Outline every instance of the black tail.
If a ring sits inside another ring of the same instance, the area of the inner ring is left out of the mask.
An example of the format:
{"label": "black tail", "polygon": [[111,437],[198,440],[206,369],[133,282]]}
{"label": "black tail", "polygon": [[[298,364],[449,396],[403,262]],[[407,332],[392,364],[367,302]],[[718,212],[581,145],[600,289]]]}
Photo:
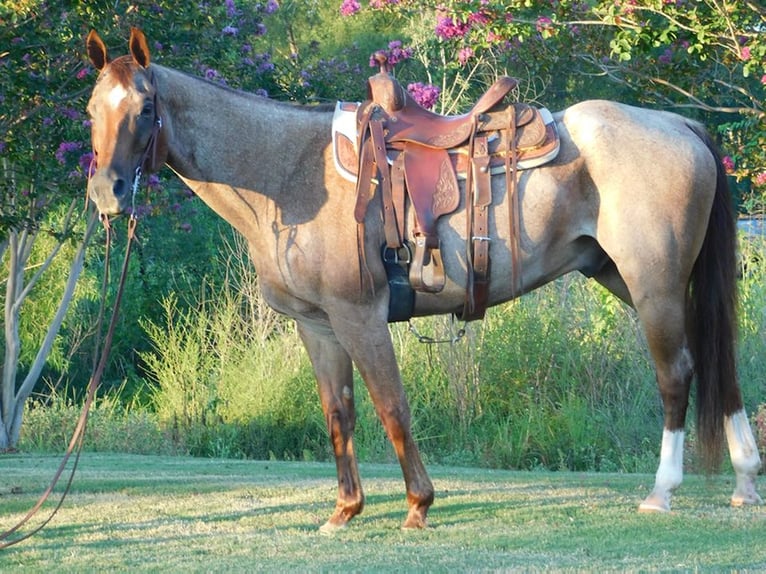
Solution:
{"label": "black tail", "polygon": [[722,459],[724,439],[724,415],[730,415],[743,407],[737,376],[736,355],[737,323],[736,236],[736,222],[729,188],[720,154],[709,135],[701,129],[692,128],[705,143],[715,157],[717,172],[716,190],[705,238],[692,272],[691,287],[687,305],[688,330],[697,380],[697,429],[700,453],[706,470],[717,469]]}

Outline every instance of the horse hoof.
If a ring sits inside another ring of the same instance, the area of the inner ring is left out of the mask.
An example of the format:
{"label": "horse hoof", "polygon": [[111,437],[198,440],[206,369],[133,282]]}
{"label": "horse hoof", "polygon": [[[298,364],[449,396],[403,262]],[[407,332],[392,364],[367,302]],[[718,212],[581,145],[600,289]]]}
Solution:
{"label": "horse hoof", "polygon": [[763,501],[761,497],[755,492],[751,492],[743,494],[735,492],[731,499],[731,507],[742,507],[747,506],[762,505]]}
{"label": "horse hoof", "polygon": [[403,530],[423,529],[427,527],[426,515],[424,511],[416,509],[412,509],[409,513],[402,527]]}
{"label": "horse hoof", "polygon": [[638,511],[641,513],[665,513],[670,511],[670,506],[668,498],[659,494],[652,492],[639,506]]}
{"label": "horse hoof", "polygon": [[327,535],[333,535],[337,532],[346,528],[348,523],[335,523],[331,519],[322,525],[319,529],[320,534]]}

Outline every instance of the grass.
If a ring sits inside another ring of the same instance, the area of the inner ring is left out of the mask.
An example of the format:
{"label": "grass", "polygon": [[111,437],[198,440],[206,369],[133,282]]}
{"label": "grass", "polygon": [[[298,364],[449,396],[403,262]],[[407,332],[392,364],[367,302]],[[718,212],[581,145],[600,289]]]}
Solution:
{"label": "grass", "polygon": [[[707,478],[689,475],[674,499],[674,512],[664,515],[639,515],[635,509],[654,481],[650,474],[630,474],[505,471],[436,466],[429,468],[437,493],[427,531],[404,532],[399,527],[406,513],[403,484],[398,465],[362,464],[361,471],[367,493],[367,508],[348,528],[329,537],[317,531],[333,509],[337,486],[333,464],[85,453],[82,458],[72,490],[60,512],[40,534],[0,553],[0,570],[19,572],[61,572],[120,571],[143,572],[336,571],[437,572],[517,570],[524,571],[748,571],[766,569],[766,511],[764,507],[733,509],[727,505],[734,481],[730,474]],[[8,528],[30,508],[60,462],[57,456],[7,455],[0,458],[0,529]]]}

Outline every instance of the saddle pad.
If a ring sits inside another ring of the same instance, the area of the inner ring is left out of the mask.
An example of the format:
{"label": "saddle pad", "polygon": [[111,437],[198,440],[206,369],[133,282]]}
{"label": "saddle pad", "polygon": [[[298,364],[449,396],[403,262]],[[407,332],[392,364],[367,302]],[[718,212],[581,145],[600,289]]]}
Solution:
{"label": "saddle pad", "polygon": [[[358,164],[357,135],[356,113],[360,104],[355,102],[337,102],[335,109],[332,126],[333,155],[335,166],[339,174],[350,182],[356,183]],[[551,132],[555,144],[550,146],[543,155],[536,154],[526,158],[522,149],[517,164],[517,169],[522,170],[537,167],[555,159],[560,149],[559,140],[554,119],[550,111],[546,108],[538,108],[547,131]],[[505,168],[501,165],[490,168],[493,174],[503,173]],[[393,156],[389,153],[388,158],[389,164],[393,164]],[[458,168],[458,178],[463,179],[464,175]],[[450,150],[451,154],[458,154],[458,150]],[[456,165],[462,163],[455,160]]]}

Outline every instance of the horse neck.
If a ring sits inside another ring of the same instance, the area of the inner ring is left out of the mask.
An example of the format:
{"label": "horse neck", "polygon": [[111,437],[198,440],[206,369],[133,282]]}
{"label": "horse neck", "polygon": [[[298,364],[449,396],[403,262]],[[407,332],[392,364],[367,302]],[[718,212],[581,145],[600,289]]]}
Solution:
{"label": "horse neck", "polygon": [[[241,190],[251,191],[273,200],[290,189],[289,178],[299,170],[312,170],[306,161],[320,161],[323,149],[330,143],[330,113],[317,113],[250,94],[221,87],[171,69],[156,66],[161,113],[167,128],[168,146],[167,164],[207,202],[206,194],[212,186],[218,195],[225,187],[241,201]],[[220,195],[210,200],[221,201]]]}

